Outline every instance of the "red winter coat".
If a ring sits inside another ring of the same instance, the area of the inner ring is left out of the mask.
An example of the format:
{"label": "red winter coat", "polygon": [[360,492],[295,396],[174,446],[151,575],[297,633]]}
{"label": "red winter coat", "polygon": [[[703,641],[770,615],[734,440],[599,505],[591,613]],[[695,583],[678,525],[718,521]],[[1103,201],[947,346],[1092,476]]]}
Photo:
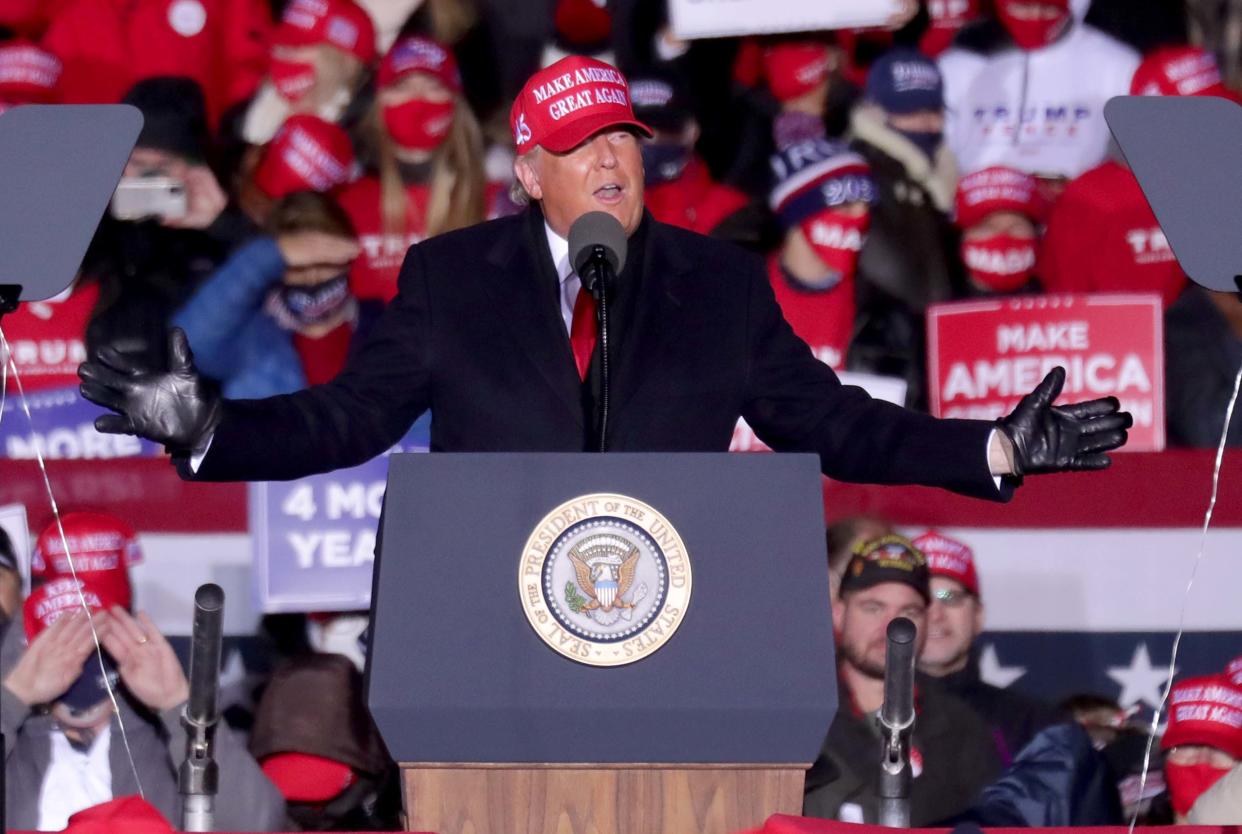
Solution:
{"label": "red winter coat", "polygon": [[779,262],[779,255],[771,255],[768,260],[768,271],[770,282],[784,317],[797,335],[808,344],[816,357],[836,370],[844,369],[847,350],[852,336],[855,311],[855,289],[852,277],[829,289],[820,290],[796,288],[783,272]]}
{"label": "red winter coat", "polygon": [[747,204],[750,199],[743,193],[727,185],[715,183],[703,162],[694,156],[680,178],[671,182],[647,186],[644,195],[645,204],[656,220],[708,235],[724,220]]}
{"label": "red winter coat", "polygon": [[111,103],[119,101],[133,84],[148,77],[164,75],[187,76],[202,85],[213,126],[226,109],[250,97],[266,73],[272,24],[266,0],[70,0],[50,24],[42,45],[61,60],[65,68],[60,82],[61,98],[64,103]]}
{"label": "red winter coat", "polygon": [[1042,244],[1040,278],[1047,292],[1159,292],[1168,307],[1185,287],[1186,280],[1133,174],[1119,162],[1109,161],[1084,173],[1069,184],[1053,208]]}

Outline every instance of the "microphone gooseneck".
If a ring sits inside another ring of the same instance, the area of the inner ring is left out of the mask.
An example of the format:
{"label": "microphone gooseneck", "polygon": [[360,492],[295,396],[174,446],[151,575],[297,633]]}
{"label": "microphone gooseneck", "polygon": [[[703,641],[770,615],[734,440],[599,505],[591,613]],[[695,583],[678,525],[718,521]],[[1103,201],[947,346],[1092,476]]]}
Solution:
{"label": "microphone gooseneck", "polygon": [[600,373],[601,386],[599,404],[598,449],[601,453],[607,450],[607,436],[610,407],[610,355],[609,302],[610,286],[624,266],[628,250],[624,229],[616,218],[606,212],[590,212],[583,215],[570,227],[568,240],[571,262],[582,283],[582,287],[593,295],[597,302],[596,312],[599,329]]}
{"label": "microphone gooseneck", "polygon": [[915,721],[914,696],[914,679],[916,627],[909,618],[899,617],[888,624],[884,682],[884,698],[878,717],[882,738],[879,792],[879,824],[888,827],[910,827],[909,797],[911,784],[910,737]]}
{"label": "microphone gooseneck", "polygon": [[182,723],[186,730],[186,757],[178,771],[179,792],[182,798],[182,830],[190,833],[214,830],[215,802],[219,780],[218,766],[214,759],[214,737],[219,718],[218,702],[220,662],[222,649],[224,592],[218,585],[208,583],[199,587],[196,593],[191,646],[189,680],[190,695],[182,717]]}

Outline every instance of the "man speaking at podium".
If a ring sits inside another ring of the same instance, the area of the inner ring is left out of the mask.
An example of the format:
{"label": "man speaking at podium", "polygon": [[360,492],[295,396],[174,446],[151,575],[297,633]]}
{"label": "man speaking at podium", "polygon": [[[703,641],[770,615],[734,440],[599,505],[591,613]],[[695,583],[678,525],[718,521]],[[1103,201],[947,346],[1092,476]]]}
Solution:
{"label": "man speaking at podium", "polygon": [[[118,413],[97,419],[99,431],[142,435],[170,448],[185,475],[205,480],[287,480],[361,463],[391,447],[426,409],[432,410],[431,451],[581,451],[597,448],[601,365],[594,300],[573,272],[567,240],[573,222],[589,212],[604,212],[619,221],[625,236],[624,266],[609,289],[611,392],[606,444],[613,451],[725,451],[740,415],[772,449],[818,453],[824,474],[844,481],[941,486],[965,494],[1002,500],[1025,474],[1104,468],[1132,422],[1112,398],[1053,408],[1065,374],[1057,368],[1009,415],[997,422],[936,419],[871,398],[860,388],[842,385],[832,370],[816,359],[783,319],[760,259],[733,247],[656,221],[644,209],[640,136],[651,132],[633,116],[625,77],[608,64],[574,55],[530,77],[510,112],[516,147],[515,173],[532,204],[521,214],[442,235],[411,247],[400,274],[399,292],[364,345],[332,382],[292,394],[257,400],[222,400],[199,378],[182,332],[171,333],[169,373],[149,374],[107,347],[80,367],[83,396]],[[797,195],[812,216],[826,199],[812,183]]]}

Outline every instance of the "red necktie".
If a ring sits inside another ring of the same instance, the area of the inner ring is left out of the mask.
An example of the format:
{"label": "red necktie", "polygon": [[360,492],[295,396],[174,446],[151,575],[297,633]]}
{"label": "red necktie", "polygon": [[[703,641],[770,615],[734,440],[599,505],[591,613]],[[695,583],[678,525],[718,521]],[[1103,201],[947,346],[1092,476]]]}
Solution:
{"label": "red necktie", "polygon": [[588,290],[580,289],[574,305],[570,333],[571,346],[580,379],[585,380],[597,337],[596,306],[594,298]]}

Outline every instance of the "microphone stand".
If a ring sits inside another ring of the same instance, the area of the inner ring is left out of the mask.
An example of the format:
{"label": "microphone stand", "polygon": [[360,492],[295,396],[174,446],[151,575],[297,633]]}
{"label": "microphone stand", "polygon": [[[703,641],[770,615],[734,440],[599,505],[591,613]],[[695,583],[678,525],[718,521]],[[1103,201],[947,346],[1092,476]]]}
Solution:
{"label": "microphone stand", "polygon": [[[0,731],[0,833],[8,830],[7,821],[6,794],[7,788],[5,772],[5,763],[7,759],[7,746],[4,734]],[[0,321],[4,315],[16,311],[21,293],[21,286],[13,284],[0,284]],[[7,363],[9,356],[0,356],[0,361]]]}
{"label": "microphone stand", "polygon": [[597,300],[597,318],[599,326],[600,369],[601,392],[600,397],[600,414],[598,440],[598,450],[605,453],[607,446],[607,433],[610,403],[610,359],[608,289],[613,270],[606,256],[606,248],[597,244],[592,249],[582,276],[583,285]]}
{"label": "microphone stand", "polygon": [[183,800],[181,830],[188,832],[205,832],[215,830],[215,799],[218,792],[219,770],[214,758],[215,729],[219,721],[218,703],[224,593],[218,585],[207,583],[196,590],[189,673],[190,695],[181,720],[186,732],[186,757],[178,770],[178,787]]}
{"label": "microphone stand", "polygon": [[888,624],[884,685],[884,698],[879,715],[882,740],[879,787],[879,825],[888,827],[908,828],[910,824],[909,798],[912,778],[910,760],[910,737],[915,720],[913,699],[916,627],[909,619],[900,616]]}

